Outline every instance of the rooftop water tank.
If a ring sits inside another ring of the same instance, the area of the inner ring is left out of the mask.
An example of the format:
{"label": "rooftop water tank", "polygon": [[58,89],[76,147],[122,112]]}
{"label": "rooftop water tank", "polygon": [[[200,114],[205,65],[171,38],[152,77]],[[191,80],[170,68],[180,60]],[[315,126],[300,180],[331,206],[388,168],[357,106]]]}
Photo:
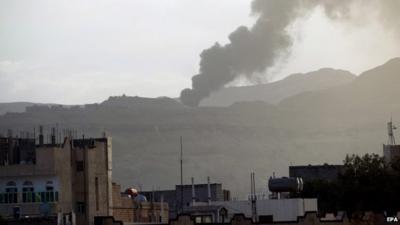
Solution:
{"label": "rooftop water tank", "polygon": [[147,198],[143,195],[139,195],[141,194],[138,195],[133,199],[137,202],[147,202]]}
{"label": "rooftop water tank", "polygon": [[302,178],[295,177],[291,177],[273,178],[271,177],[268,182],[268,186],[270,191],[273,192],[291,192],[298,193],[302,191],[303,189],[303,182]]}

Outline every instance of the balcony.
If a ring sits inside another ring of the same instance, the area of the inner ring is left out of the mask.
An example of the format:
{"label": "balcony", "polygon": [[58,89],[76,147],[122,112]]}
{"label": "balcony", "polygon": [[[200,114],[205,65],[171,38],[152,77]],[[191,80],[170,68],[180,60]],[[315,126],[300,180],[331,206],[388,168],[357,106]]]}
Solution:
{"label": "balcony", "polygon": [[42,216],[45,214],[49,215],[53,215],[57,213],[56,207],[58,200],[58,192],[13,192],[9,193],[0,193],[0,216],[7,218],[13,218],[15,208],[19,208],[21,218],[22,217],[35,217]]}
{"label": "balcony", "polygon": [[46,192],[18,192],[0,193],[0,204],[12,204],[39,203],[45,203],[58,202],[58,192],[50,191]]}

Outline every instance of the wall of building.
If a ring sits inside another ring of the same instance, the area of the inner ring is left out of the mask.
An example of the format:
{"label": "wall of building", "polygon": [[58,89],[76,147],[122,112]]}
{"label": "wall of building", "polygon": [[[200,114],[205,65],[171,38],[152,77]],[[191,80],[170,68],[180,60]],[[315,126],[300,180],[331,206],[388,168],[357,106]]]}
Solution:
{"label": "wall of building", "polygon": [[[56,175],[59,181],[59,198],[57,212],[63,214],[67,214],[65,213],[71,214],[74,210],[73,200],[72,184],[71,180],[73,167],[71,169],[71,144],[69,139],[65,139],[63,145],[58,147],[59,148],[54,148],[53,155],[53,160],[46,162],[50,164],[54,164]],[[46,161],[45,155],[47,150],[52,148],[50,147],[44,147],[37,151],[37,164],[42,166],[43,168],[46,163],[45,159]]]}
{"label": "wall of building", "polygon": [[54,189],[55,191],[59,191],[59,180],[57,176],[52,175],[48,176],[31,176],[11,177],[1,177],[0,180],[0,193],[2,193],[6,191],[6,184],[11,181],[15,182],[18,190],[21,191],[24,186],[24,182],[29,181],[33,183],[34,191],[37,192],[42,192],[46,191],[46,186],[48,186],[50,181],[52,183],[51,186],[55,188]]}
{"label": "wall of building", "polygon": [[135,206],[132,199],[127,197],[122,197],[121,194],[121,188],[120,184],[112,183],[112,197],[113,205],[112,209],[115,220],[123,221],[125,223],[133,223],[135,220],[135,210],[134,208]]}
{"label": "wall of building", "polygon": [[[4,217],[13,217],[13,207],[19,206],[22,216],[26,215],[33,216],[41,216],[41,208],[44,204],[40,202],[21,204],[22,186],[23,182],[30,181],[33,183],[34,191],[45,191],[47,182],[52,181],[54,190],[58,192],[58,201],[50,204],[51,212],[53,216],[59,215],[61,216],[68,215],[76,218],[77,225],[81,225],[94,224],[94,216],[108,216],[112,215],[112,186],[111,181],[112,177],[112,149],[110,138],[90,139],[77,139],[71,140],[67,138],[60,144],[47,144],[36,146],[35,151],[36,162],[33,164],[0,165],[0,192],[5,191],[5,186],[7,182],[11,180],[17,183],[18,195],[19,203],[5,204],[0,204],[0,215]],[[83,202],[85,206],[82,213],[78,213],[78,202]],[[79,162],[83,163],[83,171],[78,171],[78,167]]]}
{"label": "wall of building", "polygon": [[[317,199],[267,199],[263,200],[256,200],[257,212],[257,216],[272,216],[274,222],[288,221],[292,221],[296,220],[299,216],[304,216],[306,212],[311,212],[318,211]],[[211,205],[221,206],[227,209],[228,215],[229,220],[236,214],[243,214],[248,217],[252,216],[251,201],[223,201],[221,202],[212,202]]]}
{"label": "wall of building", "polygon": [[169,219],[169,213],[168,204],[164,202],[165,203],[155,202],[139,202],[141,203],[136,203],[136,207],[134,208],[137,208],[136,213],[136,217],[137,215],[135,222],[142,222],[163,223],[167,223]]}
{"label": "wall of building", "polygon": [[388,164],[393,160],[397,158],[399,158],[400,160],[400,145],[383,145],[383,154],[385,162]]}
{"label": "wall of building", "polygon": [[113,215],[116,220],[124,221],[122,222],[127,223],[132,223],[143,222],[147,223],[152,222],[160,222],[167,223],[169,219],[169,212],[168,203],[164,202],[137,202],[132,199],[128,196],[121,193],[121,186],[113,182]]}
{"label": "wall of building", "polygon": [[[70,149],[68,143],[64,145],[56,145],[38,146],[35,150],[36,160],[35,164],[22,164],[6,165],[0,166],[0,192],[5,192],[7,182],[12,181],[16,182],[17,194],[18,198],[17,203],[0,204],[0,215],[8,218],[13,217],[13,211],[15,207],[19,207],[21,216],[42,216],[43,207],[49,207],[48,213],[55,216],[59,211],[71,213],[71,189],[69,168],[68,164],[70,161]],[[49,203],[49,206],[43,206],[46,199],[41,199],[42,196],[37,192],[46,192],[46,186],[52,186],[54,190],[53,198],[55,202]],[[24,187],[34,187],[34,194],[31,195],[34,202],[23,202],[23,194],[22,192]],[[22,185],[27,181],[32,182],[33,186],[26,186]]]}
{"label": "wall of building", "polygon": [[[167,202],[169,207],[169,218],[175,218],[181,208],[181,190],[183,190],[183,208],[188,207],[192,202],[192,185],[176,185],[175,190],[168,190],[154,191],[140,192],[149,200],[153,199],[156,203],[161,201],[161,195],[163,198],[164,202]],[[222,184],[216,183],[211,183],[210,186],[211,197],[211,201],[223,201],[230,200],[230,191],[222,189]],[[208,184],[195,184],[195,198],[197,202],[208,202]]]}
{"label": "wall of building", "polygon": [[[293,221],[288,222],[270,223],[256,223],[252,222],[251,218],[245,216],[240,214],[234,216],[230,222],[224,224],[229,225],[254,225],[252,224],[265,225],[279,224],[282,225],[362,225],[377,224],[375,225],[382,224],[386,224],[383,216],[378,216],[374,218],[366,219],[360,221],[356,221],[350,222],[346,217],[340,220],[332,221],[322,221],[317,217],[316,213],[307,213],[304,217],[300,217]],[[206,224],[210,225],[217,224],[221,223],[195,223],[193,218],[189,216],[179,216],[176,220],[170,221],[169,225],[193,225],[197,224],[199,225]]]}
{"label": "wall of building", "polygon": [[[82,224],[93,224],[95,216],[112,216],[112,182],[111,178],[112,174],[112,161],[110,164],[112,151],[111,146],[111,139],[107,138],[102,138],[100,139],[92,139],[78,140],[74,141],[73,146],[74,166],[73,175],[76,185],[74,185],[75,200],[75,205],[80,204],[84,204],[84,212],[77,212],[77,221]],[[83,170],[79,172],[78,167],[83,165]]]}

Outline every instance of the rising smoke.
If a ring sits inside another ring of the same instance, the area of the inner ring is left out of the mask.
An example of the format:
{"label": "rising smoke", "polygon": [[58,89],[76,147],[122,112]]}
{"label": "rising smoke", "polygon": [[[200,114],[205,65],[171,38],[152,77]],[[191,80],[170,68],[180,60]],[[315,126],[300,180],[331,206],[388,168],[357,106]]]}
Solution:
{"label": "rising smoke", "polygon": [[[253,0],[252,5],[252,12],[258,16],[256,23],[250,28],[243,26],[239,27],[229,35],[229,39],[230,43],[222,46],[217,43],[210,48],[203,51],[200,55],[201,59],[200,64],[199,74],[192,77],[192,89],[184,89],[180,95],[181,102],[189,106],[197,106],[203,98],[208,97],[210,93],[219,89],[240,76],[246,76],[250,78],[256,74],[264,71],[275,64],[279,57],[288,53],[292,43],[290,36],[285,29],[297,19],[310,13],[317,7],[322,7],[330,19],[348,21],[354,19],[351,14],[352,9],[365,6],[367,1],[357,0]],[[385,26],[392,29],[398,29],[399,25],[397,13],[400,8],[400,0],[373,0],[368,2],[374,9]],[[372,16],[369,14],[361,16],[361,22],[363,17]]]}

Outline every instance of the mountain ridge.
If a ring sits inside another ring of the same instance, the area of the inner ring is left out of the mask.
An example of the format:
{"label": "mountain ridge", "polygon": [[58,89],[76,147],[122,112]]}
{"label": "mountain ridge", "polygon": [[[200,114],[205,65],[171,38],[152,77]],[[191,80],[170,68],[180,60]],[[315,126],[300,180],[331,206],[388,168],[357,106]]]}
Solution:
{"label": "mountain ridge", "polygon": [[200,106],[228,106],[236,102],[243,101],[264,101],[268,103],[276,104],[284,99],[306,91],[314,91],[327,89],[333,87],[347,84],[353,81],[357,76],[347,71],[328,68],[322,68],[318,70],[306,73],[298,73],[292,74],[281,80],[271,83],[248,86],[234,87],[230,87],[222,89],[220,91],[213,93],[207,98],[201,101]]}
{"label": "mountain ridge", "polygon": [[[147,104],[153,100],[128,97],[113,97],[111,104],[90,104],[83,107],[34,107],[24,113],[9,113],[0,117],[0,133],[6,134],[9,127],[18,131],[32,131],[35,126],[44,125],[46,133],[53,126],[76,129],[87,137],[97,137],[105,131],[113,138],[113,179],[125,186],[142,186],[146,189],[150,189],[155,183],[162,188],[168,188],[179,182],[179,137],[183,136],[185,177],[183,182],[188,183],[191,176],[197,180],[210,176],[212,180],[220,182],[232,189],[232,195],[239,198],[246,196],[249,187],[243,182],[251,171],[255,171],[262,182],[258,182],[257,190],[264,190],[266,180],[274,171],[278,176],[287,175],[288,165],[306,164],[341,163],[347,154],[382,153],[382,143],[386,141],[386,123],[392,114],[395,123],[400,121],[400,102],[395,101],[396,96],[400,96],[400,88],[393,88],[386,90],[386,83],[391,83],[393,87],[400,86],[400,76],[395,76],[400,69],[400,61],[394,60],[389,65],[384,64],[369,71],[366,77],[364,73],[348,84],[323,90],[306,92],[292,96],[277,104],[272,104],[261,101],[239,102],[226,107],[188,107],[169,99],[154,100],[163,102],[173,107],[142,107],[122,107],[117,104],[133,100]],[[373,86],[376,77],[387,80]]]}

